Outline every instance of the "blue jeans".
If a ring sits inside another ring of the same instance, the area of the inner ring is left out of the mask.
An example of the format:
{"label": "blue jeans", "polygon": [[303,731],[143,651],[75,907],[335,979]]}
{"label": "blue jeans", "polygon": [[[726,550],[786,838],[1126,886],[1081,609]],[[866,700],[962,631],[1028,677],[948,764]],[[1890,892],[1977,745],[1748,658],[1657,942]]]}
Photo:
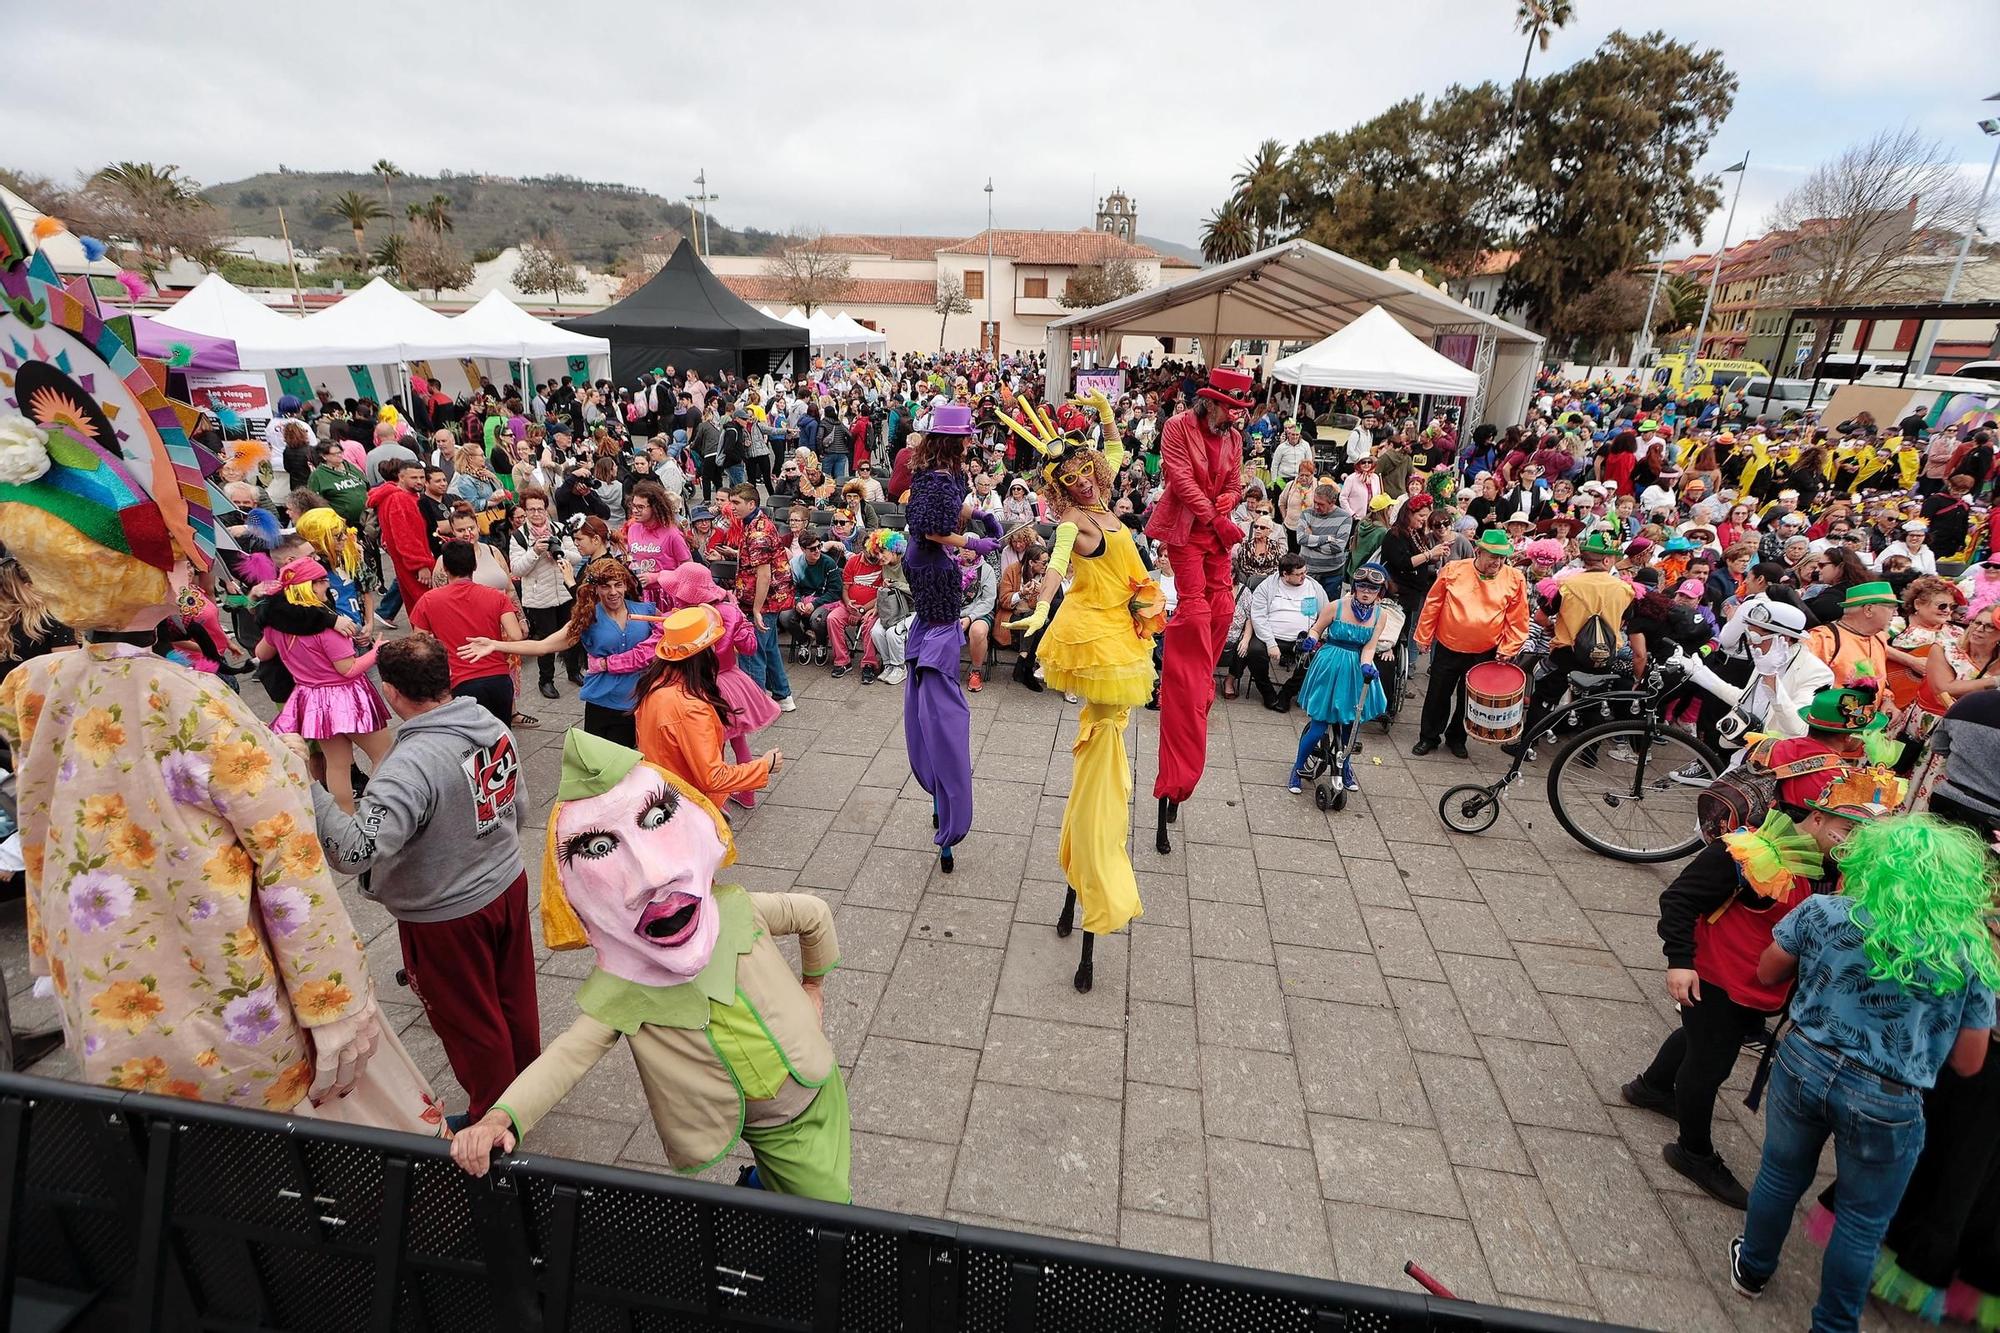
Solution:
{"label": "blue jeans", "polygon": [[846,479],[850,474],[850,457],[847,453],[836,450],[822,457],[823,470],[827,476],[837,481]]}
{"label": "blue jeans", "polygon": [[726,469],[726,475],[728,483],[731,487],[745,484],[747,479],[747,470],[745,464],[729,465]]}
{"label": "blue jeans", "polygon": [[1838,1180],[1835,1226],[1823,1259],[1820,1289],[1811,1327],[1814,1333],[1846,1333],[1858,1329],[1880,1243],[1901,1200],[1925,1140],[1922,1096],[1916,1089],[1887,1083],[1843,1056],[1810,1043],[1795,1033],[1784,1040],[1774,1061],[1766,1103],[1764,1149],[1745,1220],[1741,1265],[1750,1276],[1767,1276],[1775,1270],[1799,1200],[1810,1187],[1826,1138],[1834,1139]]}
{"label": "blue jeans", "polygon": [[764,628],[760,630],[751,622],[757,645],[756,653],[740,655],[739,666],[752,681],[765,689],[775,699],[781,700],[790,697],[792,692],[785,666],[783,650],[779,642],[779,612],[766,611]]}
{"label": "blue jeans", "polygon": [[376,615],[385,622],[392,622],[401,610],[403,603],[403,596],[399,580],[393,582],[388,590],[381,598],[377,606]]}

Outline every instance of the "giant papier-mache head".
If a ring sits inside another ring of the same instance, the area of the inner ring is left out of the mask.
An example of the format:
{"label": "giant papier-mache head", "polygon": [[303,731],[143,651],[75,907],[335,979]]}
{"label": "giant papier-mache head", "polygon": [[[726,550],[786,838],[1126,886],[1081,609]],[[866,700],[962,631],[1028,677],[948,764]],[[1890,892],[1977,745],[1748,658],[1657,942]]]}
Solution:
{"label": "giant papier-mache head", "polygon": [[191,439],[200,413],[167,397],[167,363],[140,358],[130,316],[106,316],[84,276],[63,281],[45,255],[32,250],[5,210],[0,210],[0,543],[20,562],[59,620],[78,629],[121,629],[150,625],[172,606],[178,591],[207,575],[218,544],[231,545],[216,516],[232,509],[213,482],[221,461]]}
{"label": "giant papier-mache head", "polygon": [[735,859],[728,823],[709,801],[675,775],[644,761],[639,752],[573,729],[566,735],[558,800],[550,815],[541,890],[544,939],[551,951],[594,947],[602,970],[640,985],[671,986],[690,980],[708,966],[723,922],[713,892],[715,873]]}

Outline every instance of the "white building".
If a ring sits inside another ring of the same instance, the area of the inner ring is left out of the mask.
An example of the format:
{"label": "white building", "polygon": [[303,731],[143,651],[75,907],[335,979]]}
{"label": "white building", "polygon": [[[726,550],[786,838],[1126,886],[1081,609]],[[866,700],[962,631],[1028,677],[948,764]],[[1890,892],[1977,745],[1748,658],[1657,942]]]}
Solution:
{"label": "white building", "polygon": [[[1000,348],[1012,354],[1042,349],[1048,322],[1070,312],[1060,301],[1077,269],[1121,259],[1132,262],[1144,290],[1199,266],[1103,231],[992,230],[989,288],[988,232],[969,237],[844,234],[821,237],[814,243],[848,261],[847,288],[824,303],[830,312],[843,310],[862,324],[888,335],[892,352],[971,348],[980,344],[982,322],[998,324]],[[771,275],[767,256],[707,256],[704,261],[739,297],[780,311],[793,303],[782,279]],[[936,309],[940,281],[956,280],[971,309],[944,317]]]}

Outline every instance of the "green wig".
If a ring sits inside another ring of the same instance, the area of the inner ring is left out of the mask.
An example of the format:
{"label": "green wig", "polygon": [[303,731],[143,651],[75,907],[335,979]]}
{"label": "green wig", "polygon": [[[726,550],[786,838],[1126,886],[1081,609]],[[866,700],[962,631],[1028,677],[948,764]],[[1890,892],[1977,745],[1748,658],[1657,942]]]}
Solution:
{"label": "green wig", "polygon": [[1995,907],[1996,870],[1985,846],[1973,832],[1920,812],[1861,822],[1836,850],[1844,895],[1854,901],[1853,920],[1861,930],[1873,977],[1893,982],[1906,990],[1927,990],[1939,995],[1959,992],[1976,976],[1992,987],[2000,987],[2000,964],[1986,922]]}

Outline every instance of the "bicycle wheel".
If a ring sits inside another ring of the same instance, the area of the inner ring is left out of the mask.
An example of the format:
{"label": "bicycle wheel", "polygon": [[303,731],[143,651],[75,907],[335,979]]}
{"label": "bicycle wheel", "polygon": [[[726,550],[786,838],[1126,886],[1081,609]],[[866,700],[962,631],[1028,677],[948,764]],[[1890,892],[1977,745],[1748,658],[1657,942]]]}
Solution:
{"label": "bicycle wheel", "polygon": [[1438,812],[1443,822],[1455,832],[1470,834],[1483,833],[1497,822],[1500,806],[1499,798],[1492,789],[1476,784],[1462,784],[1448,790],[1439,801]]}
{"label": "bicycle wheel", "polygon": [[1722,761],[1688,730],[1640,718],[1611,719],[1576,735],[1555,755],[1547,779],[1547,793],[1555,818],[1575,840],[1599,854],[1627,862],[1646,863],[1673,860],[1695,851],[1701,842],[1697,811],[1698,797],[1706,782],[1722,772]]}

